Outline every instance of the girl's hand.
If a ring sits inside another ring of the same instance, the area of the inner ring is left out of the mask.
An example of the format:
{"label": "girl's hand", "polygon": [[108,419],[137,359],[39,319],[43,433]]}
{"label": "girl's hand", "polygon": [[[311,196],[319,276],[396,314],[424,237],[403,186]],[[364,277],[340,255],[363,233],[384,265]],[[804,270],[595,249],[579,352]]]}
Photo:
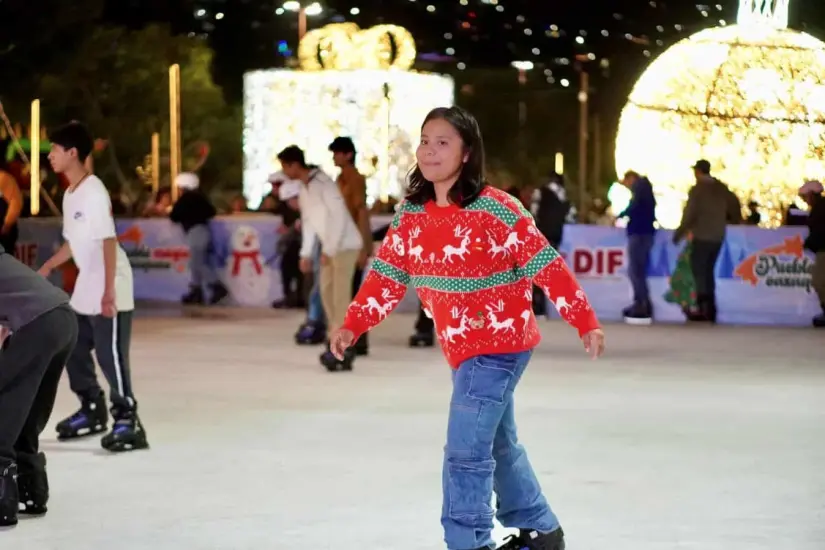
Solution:
{"label": "girl's hand", "polygon": [[350,330],[339,328],[334,332],[330,338],[330,352],[339,360],[343,360],[345,351],[354,344],[354,335]]}
{"label": "girl's hand", "polygon": [[595,360],[603,354],[605,347],[605,339],[604,332],[600,329],[594,329],[583,336],[582,340],[586,351]]}

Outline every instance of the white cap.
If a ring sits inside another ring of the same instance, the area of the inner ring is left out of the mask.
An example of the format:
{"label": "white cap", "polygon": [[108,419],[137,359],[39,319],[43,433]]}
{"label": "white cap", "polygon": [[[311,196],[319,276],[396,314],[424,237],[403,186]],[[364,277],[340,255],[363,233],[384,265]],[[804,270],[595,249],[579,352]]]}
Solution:
{"label": "white cap", "polygon": [[268,181],[270,184],[281,183],[288,181],[288,179],[283,171],[279,171],[272,174],[268,177]]}
{"label": "white cap", "polygon": [[799,192],[800,196],[809,194],[813,194],[818,195],[823,193],[823,185],[821,182],[814,180],[807,180],[804,185],[800,187]]}
{"label": "white cap", "polygon": [[284,202],[297,197],[300,195],[301,182],[293,180],[285,180],[279,189],[279,199]]}
{"label": "white cap", "polygon": [[175,182],[176,187],[186,190],[195,190],[199,188],[199,177],[195,173],[189,172],[184,172],[177,175]]}

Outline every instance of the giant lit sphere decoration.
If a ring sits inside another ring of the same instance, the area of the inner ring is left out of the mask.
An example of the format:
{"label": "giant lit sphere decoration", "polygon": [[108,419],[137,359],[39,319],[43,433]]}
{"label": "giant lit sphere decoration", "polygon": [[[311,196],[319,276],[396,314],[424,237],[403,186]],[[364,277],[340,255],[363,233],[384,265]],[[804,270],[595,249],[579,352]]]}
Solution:
{"label": "giant lit sphere decoration", "polygon": [[[779,226],[784,211],[793,200],[800,185],[808,178],[825,178],[825,43],[807,34],[767,24],[741,24],[702,31],[672,46],[653,62],[638,80],[621,115],[616,143],[616,160],[619,177],[629,169],[646,174],[653,183],[659,206],[658,216],[663,227],[673,228],[679,224],[683,205],[694,178],[691,166],[699,159],[709,159],[714,176],[728,184],[744,203],[754,199],[760,204],[764,225]],[[787,1],[783,5],[786,21]]]}

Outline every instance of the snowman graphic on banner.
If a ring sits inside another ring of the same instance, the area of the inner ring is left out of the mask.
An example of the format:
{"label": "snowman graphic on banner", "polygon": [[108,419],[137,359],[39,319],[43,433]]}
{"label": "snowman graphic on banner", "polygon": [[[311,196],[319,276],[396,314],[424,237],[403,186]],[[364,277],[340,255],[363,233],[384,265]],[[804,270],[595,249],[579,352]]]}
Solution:
{"label": "snowman graphic on banner", "polygon": [[230,249],[224,279],[234,301],[240,306],[260,306],[268,302],[271,282],[269,268],[266,264],[262,254],[259,233],[254,227],[242,225],[233,232],[230,241]]}

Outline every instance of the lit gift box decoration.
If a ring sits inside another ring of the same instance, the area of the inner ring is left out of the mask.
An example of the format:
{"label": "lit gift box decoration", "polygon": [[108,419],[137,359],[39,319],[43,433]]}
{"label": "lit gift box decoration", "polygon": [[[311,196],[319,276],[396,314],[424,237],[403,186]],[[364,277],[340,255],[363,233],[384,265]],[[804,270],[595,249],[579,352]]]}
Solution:
{"label": "lit gift box decoration", "polygon": [[654,186],[659,206],[658,216],[663,226],[670,228],[678,225],[687,192],[694,182],[691,166],[697,159],[706,158],[713,166],[713,175],[728,184],[744,204],[755,199],[760,205],[764,225],[776,226],[804,180],[825,178],[825,43],[805,33],[787,29],[789,0],[741,0],[738,24],[704,30],[672,46],[656,59],[638,80],[621,115],[616,144],[616,160],[619,177],[629,169],[648,175]]}
{"label": "lit gift box decoration", "polygon": [[299,45],[300,70],[267,70],[245,74],[244,169],[244,191],[252,206],[257,206],[264,195],[269,192],[268,175],[279,169],[277,154],[288,145],[295,144],[305,150],[307,163],[319,165],[331,175],[337,174],[327,145],[337,136],[350,136],[358,149],[356,166],[367,178],[368,194],[371,201],[402,195],[408,171],[412,165],[423,119],[432,108],[452,105],[454,100],[454,81],[448,76],[410,71],[416,56],[414,40],[407,30],[397,26],[383,25],[364,30],[351,23],[329,25],[307,33]]}

